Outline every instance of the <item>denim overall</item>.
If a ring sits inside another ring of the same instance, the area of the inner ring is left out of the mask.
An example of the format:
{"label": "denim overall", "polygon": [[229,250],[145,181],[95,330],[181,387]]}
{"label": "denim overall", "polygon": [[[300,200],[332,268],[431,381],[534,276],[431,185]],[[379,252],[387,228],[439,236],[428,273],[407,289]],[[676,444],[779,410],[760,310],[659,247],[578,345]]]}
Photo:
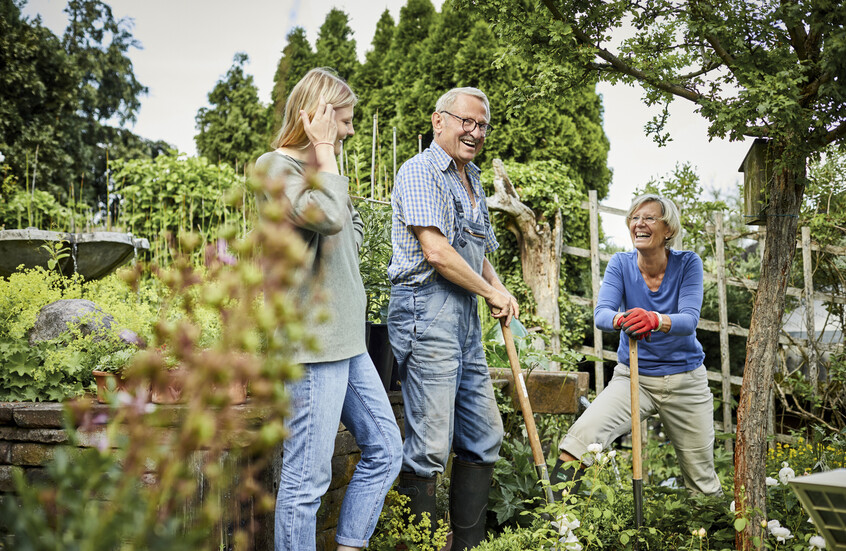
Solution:
{"label": "denim overall", "polygon": [[[425,478],[443,472],[452,446],[458,459],[476,464],[493,464],[497,459],[503,433],[502,421],[497,407],[481,341],[481,330],[476,295],[438,275],[435,281],[419,286],[393,285],[388,315],[389,337],[398,363],[404,401],[405,433],[402,469]],[[455,235],[451,244],[472,269],[481,275],[485,250],[485,229],[489,216],[484,202],[479,205],[483,220],[476,222],[466,216],[460,200],[452,186],[448,186],[453,196],[455,212]]]}

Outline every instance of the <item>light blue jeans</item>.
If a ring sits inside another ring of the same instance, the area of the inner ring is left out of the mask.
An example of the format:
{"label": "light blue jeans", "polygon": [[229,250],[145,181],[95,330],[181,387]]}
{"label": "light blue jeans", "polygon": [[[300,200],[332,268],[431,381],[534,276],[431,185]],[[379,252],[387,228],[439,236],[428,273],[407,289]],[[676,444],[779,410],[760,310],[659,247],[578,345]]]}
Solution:
{"label": "light blue jeans", "polygon": [[342,503],[336,536],[336,543],[353,547],[365,547],[375,528],[386,495],[400,470],[402,449],[400,432],[379,376],[368,354],[364,353],[346,360],[306,365],[304,377],[287,386],[291,404],[291,415],[287,422],[289,434],[283,445],[283,462],[275,514],[275,551],[310,551],[316,548],[316,516],[321,498],[331,483],[331,462],[340,421],[350,431],[361,451],[361,456]]}
{"label": "light blue jeans", "polygon": [[451,446],[459,459],[476,464],[492,464],[496,462],[503,434],[502,420],[497,406],[481,340],[481,331],[475,297],[440,279],[435,282],[419,287],[393,286],[389,309],[388,324],[390,341],[398,361],[405,411],[405,435],[402,470],[424,477],[430,477],[443,472],[448,459]]}

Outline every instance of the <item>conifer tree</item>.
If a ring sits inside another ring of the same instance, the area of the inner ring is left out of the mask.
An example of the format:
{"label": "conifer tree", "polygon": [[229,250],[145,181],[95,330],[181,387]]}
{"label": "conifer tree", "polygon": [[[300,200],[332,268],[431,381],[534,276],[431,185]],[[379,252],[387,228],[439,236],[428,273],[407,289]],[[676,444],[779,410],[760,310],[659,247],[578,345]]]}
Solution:
{"label": "conifer tree", "polygon": [[341,10],[333,8],[327,15],[323,24],[321,25],[316,43],[316,65],[335,69],[341,77],[348,81],[354,76],[360,65],[356,54],[356,40],[352,37],[353,32],[349,25],[349,16]]}
{"label": "conifer tree", "polygon": [[305,31],[302,27],[295,27],[288,33],[286,46],[282,49],[282,56],[279,60],[274,78],[274,86],[272,91],[270,107],[272,113],[271,117],[272,123],[271,134],[275,133],[281,126],[285,104],[288,94],[293,87],[315,64],[315,55],[308,41]]}
{"label": "conifer tree", "polygon": [[259,102],[257,89],[252,75],[246,74],[244,69],[249,57],[243,53],[238,53],[234,57],[232,66],[208,95],[211,108],[201,108],[195,117],[196,127],[200,132],[194,137],[199,155],[204,156],[214,162],[224,162],[241,167],[267,150],[267,109]]}

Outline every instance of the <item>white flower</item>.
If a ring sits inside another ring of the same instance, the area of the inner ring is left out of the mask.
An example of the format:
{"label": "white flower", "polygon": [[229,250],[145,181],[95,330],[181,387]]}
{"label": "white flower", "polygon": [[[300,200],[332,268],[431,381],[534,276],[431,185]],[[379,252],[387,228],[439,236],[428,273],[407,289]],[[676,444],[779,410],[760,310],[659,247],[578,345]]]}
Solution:
{"label": "white flower", "polygon": [[779,521],[775,519],[772,519],[766,523],[766,527],[771,534],[774,528],[778,528],[781,526]]}
{"label": "white flower", "polygon": [[593,443],[587,446],[587,451],[591,453],[598,453],[602,451],[602,444],[598,443]]}
{"label": "white flower", "polygon": [[581,551],[583,547],[582,546],[578,539],[572,531],[569,531],[566,537],[559,538],[559,543],[563,544],[563,549],[566,551]]}
{"label": "white flower", "polygon": [[770,477],[766,477],[766,486],[775,486],[779,485],[779,481],[774,478]]}
{"label": "white flower", "polygon": [[778,473],[778,478],[782,485],[787,485],[789,481],[795,477],[795,473],[793,469],[785,465]]}
{"label": "white flower", "polygon": [[0,154],[0,163],[4,162],[5,161],[5,157],[1,152]]}
{"label": "white flower", "polygon": [[772,529],[771,532],[772,535],[775,536],[778,542],[784,542],[788,539],[794,538],[793,536],[788,528],[779,526]]}
{"label": "white flower", "polygon": [[607,461],[607,457],[601,452],[597,452],[599,453],[596,453],[596,461],[601,464],[603,464]]}
{"label": "white flower", "polygon": [[729,507],[731,512],[734,513],[736,510],[736,505],[734,500],[731,502]]}
{"label": "white flower", "polygon": [[607,454],[610,459],[613,459],[616,455],[616,450],[612,449]]}
{"label": "white flower", "polygon": [[698,535],[701,539],[702,538],[706,537],[707,533],[703,526],[698,531]]}
{"label": "white flower", "polygon": [[579,519],[575,518],[571,521],[568,516],[565,520],[565,524],[569,529],[574,530],[577,528],[579,528],[581,524]]}
{"label": "white flower", "polygon": [[823,537],[815,535],[810,538],[809,542],[810,546],[809,547],[809,551],[813,551],[814,549],[821,550],[826,548],[826,543]]}
{"label": "white flower", "polygon": [[559,528],[559,533],[561,536],[565,536],[575,529],[581,526],[580,519],[573,517],[571,521],[571,515],[566,515],[562,514],[555,519],[557,520],[553,524]]}

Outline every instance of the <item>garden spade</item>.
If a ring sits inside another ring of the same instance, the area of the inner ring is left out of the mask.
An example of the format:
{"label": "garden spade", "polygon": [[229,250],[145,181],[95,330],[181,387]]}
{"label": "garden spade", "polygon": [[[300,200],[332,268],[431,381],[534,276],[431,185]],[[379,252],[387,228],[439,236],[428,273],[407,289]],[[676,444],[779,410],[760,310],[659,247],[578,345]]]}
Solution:
{"label": "garden spade", "polygon": [[641,427],[639,407],[639,384],[637,340],[629,337],[630,381],[631,397],[632,435],[632,472],[633,492],[635,519],[638,536],[635,540],[635,549],[639,548],[639,533],[642,526],[642,474]]}
{"label": "garden spade", "polygon": [[512,333],[510,327],[506,326],[504,318],[500,320],[503,336],[520,406],[529,438],[533,459],[538,476],[543,484],[547,501],[550,505],[555,502],[550,484],[548,469],[535,423],[526,385],[520,365]]}

